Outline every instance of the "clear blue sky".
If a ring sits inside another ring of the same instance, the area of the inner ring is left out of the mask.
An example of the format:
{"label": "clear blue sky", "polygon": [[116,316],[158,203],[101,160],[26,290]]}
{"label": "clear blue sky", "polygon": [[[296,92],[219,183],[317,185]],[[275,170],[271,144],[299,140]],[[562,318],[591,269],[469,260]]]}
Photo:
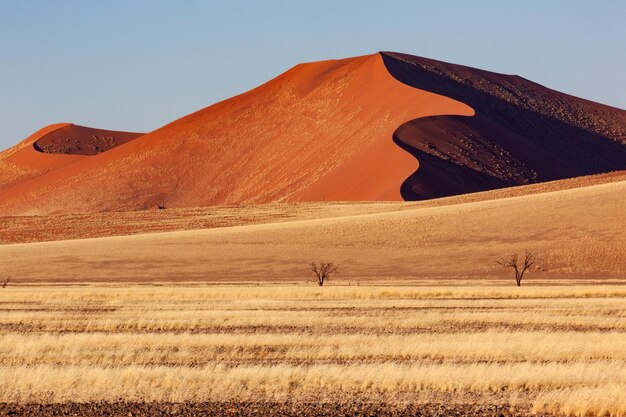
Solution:
{"label": "clear blue sky", "polygon": [[7,148],[44,125],[62,121],[103,128],[148,132],[181,116],[252,88],[300,62],[361,55],[383,50],[404,52],[506,73],[518,74],[561,91],[626,109],[626,0],[448,1],[341,1],[207,1],[174,0],[62,1],[0,0],[0,148]]}

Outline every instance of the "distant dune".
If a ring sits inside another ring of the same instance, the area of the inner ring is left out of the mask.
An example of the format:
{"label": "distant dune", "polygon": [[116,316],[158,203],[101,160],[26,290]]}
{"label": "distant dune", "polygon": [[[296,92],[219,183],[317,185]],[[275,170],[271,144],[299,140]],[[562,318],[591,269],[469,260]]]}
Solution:
{"label": "distant dune", "polygon": [[15,146],[0,153],[0,190],[8,188],[57,169],[66,167],[83,159],[85,155],[90,155],[98,153],[133,139],[141,135],[137,133],[121,132],[90,128],[67,123],[60,123],[47,126],[41,129]]}
{"label": "distant dune", "polygon": [[13,147],[0,153],[0,189],[4,189],[52,170],[68,165],[82,158],[80,157],[65,155],[46,156],[36,151],[34,143],[41,138],[59,129],[70,125],[66,123],[61,123],[44,127]]}
{"label": "distant dune", "polygon": [[[280,202],[417,200],[626,169],[626,112],[562,94],[515,76],[510,76],[394,53],[379,53],[348,59],[301,64],[257,88],[187,116],[143,136],[113,132],[82,130],[88,140],[74,140],[74,127],[63,125],[52,135],[37,134],[27,140],[31,154],[37,149],[44,151],[28,162],[28,170],[1,156],[0,215],[12,215],[114,211]],[[13,147],[2,155],[17,153]]]}

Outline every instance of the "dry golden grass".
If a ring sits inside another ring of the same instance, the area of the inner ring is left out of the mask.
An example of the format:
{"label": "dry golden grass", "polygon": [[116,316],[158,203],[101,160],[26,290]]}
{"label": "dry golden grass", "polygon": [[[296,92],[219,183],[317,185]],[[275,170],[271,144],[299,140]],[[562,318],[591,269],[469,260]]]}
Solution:
{"label": "dry golden grass", "polygon": [[446,393],[453,401],[505,401],[527,410],[582,415],[626,416],[626,322],[626,290],[621,286],[577,286],[507,287],[489,286],[423,287],[202,286],[188,287],[9,287],[0,292],[0,402],[117,401],[193,401],[310,399],[336,401],[347,398],[380,399],[387,401],[412,401]]}

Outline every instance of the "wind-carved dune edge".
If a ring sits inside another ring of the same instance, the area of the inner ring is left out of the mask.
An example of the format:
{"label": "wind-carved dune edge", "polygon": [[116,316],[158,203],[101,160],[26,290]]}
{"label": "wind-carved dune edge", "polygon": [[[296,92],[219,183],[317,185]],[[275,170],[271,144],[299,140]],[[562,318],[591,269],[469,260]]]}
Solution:
{"label": "wind-carved dune edge", "polygon": [[420,200],[454,195],[621,170],[626,169],[626,111],[595,103],[557,92],[517,76],[500,74],[463,66],[392,52],[381,52],[385,67],[394,78],[405,84],[459,101],[473,108],[477,114],[470,117],[451,115],[426,117],[412,120],[402,125],[394,132],[393,141],[418,160],[419,168],[402,183],[401,194],[405,200]]}

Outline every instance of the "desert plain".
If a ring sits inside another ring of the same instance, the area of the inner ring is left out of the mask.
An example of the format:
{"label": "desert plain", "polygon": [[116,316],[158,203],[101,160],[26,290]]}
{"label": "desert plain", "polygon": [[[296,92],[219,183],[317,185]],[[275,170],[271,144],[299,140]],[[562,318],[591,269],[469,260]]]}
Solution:
{"label": "desert plain", "polygon": [[[626,415],[626,266],[623,259],[625,220],[622,203],[626,185],[622,174],[588,177],[420,202],[340,203],[305,203],[128,212],[4,218],[0,254],[13,275],[0,294],[0,378],[3,382],[0,412],[27,415],[262,415]],[[500,256],[529,249],[537,252],[538,260],[518,288],[510,271],[492,262]],[[340,272],[321,288],[314,283],[307,263],[320,258],[338,263]]]}

